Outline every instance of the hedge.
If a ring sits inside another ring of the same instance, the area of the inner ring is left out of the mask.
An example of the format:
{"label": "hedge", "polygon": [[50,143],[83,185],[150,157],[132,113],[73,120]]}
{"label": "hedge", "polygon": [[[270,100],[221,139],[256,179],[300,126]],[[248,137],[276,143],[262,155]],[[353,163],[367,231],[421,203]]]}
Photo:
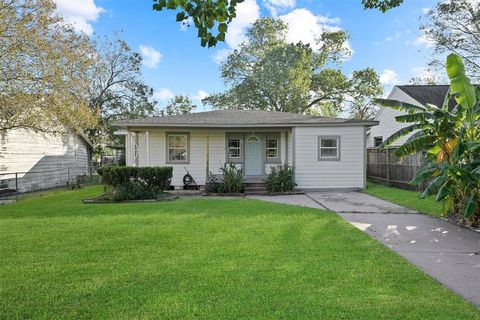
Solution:
{"label": "hedge", "polygon": [[156,198],[158,194],[162,192],[170,186],[173,171],[173,167],[142,167],[120,166],[105,166],[96,170],[102,179],[101,179],[106,188],[113,196],[113,200],[126,200],[149,199]]}

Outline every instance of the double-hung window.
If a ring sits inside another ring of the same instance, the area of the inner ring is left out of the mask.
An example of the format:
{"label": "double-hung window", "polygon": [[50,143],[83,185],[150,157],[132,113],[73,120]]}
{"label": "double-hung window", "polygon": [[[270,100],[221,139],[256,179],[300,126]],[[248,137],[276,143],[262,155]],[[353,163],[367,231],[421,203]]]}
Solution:
{"label": "double-hung window", "polygon": [[241,150],[240,139],[229,139],[228,142],[228,153],[230,158],[233,159],[240,159],[241,154]]}
{"label": "double-hung window", "polygon": [[280,151],[279,153],[280,142],[279,135],[275,134],[267,134],[266,139],[265,146],[266,158],[267,162],[271,163],[274,162],[279,162],[280,158]]}
{"label": "double-hung window", "polygon": [[227,146],[227,152],[228,162],[237,163],[239,163],[243,161],[242,148],[242,144],[243,136],[242,134],[230,133],[229,135],[228,133]]}
{"label": "double-hung window", "polygon": [[167,133],[167,163],[188,163],[189,159],[189,152],[188,147],[189,141],[189,137],[188,133]]}
{"label": "double-hung window", "polygon": [[340,160],[340,136],[318,136],[318,160]]}

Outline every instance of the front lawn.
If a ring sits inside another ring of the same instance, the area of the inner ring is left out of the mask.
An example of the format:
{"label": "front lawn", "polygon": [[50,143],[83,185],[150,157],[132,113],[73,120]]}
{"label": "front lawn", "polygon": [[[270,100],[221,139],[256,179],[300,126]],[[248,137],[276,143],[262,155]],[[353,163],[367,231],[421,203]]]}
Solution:
{"label": "front lawn", "polygon": [[101,193],[101,187],[89,187],[82,190],[52,193],[26,199],[14,205],[0,206],[0,318],[73,319],[88,318],[107,319],[352,319],[480,319],[479,311],[370,237],[352,227],[334,213],[252,200],[202,199],[188,199],[167,203],[111,204],[83,205],[80,200]]}
{"label": "front lawn", "polygon": [[367,193],[374,196],[397,204],[417,211],[426,214],[439,217],[443,215],[443,208],[442,203],[436,201],[434,195],[423,199],[420,198],[420,193],[416,191],[410,191],[392,187],[388,187],[380,184],[369,182],[365,191]]}

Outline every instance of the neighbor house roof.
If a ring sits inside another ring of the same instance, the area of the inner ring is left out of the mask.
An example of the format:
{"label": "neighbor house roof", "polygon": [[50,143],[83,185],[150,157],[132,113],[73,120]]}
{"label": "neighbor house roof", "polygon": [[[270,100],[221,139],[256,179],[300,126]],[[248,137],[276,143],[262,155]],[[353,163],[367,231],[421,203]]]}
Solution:
{"label": "neighbor house roof", "polygon": [[[449,89],[450,85],[401,85],[397,87],[422,105],[428,104],[432,104],[438,107],[442,107],[445,97]],[[455,107],[456,103],[454,99],[452,99],[449,104],[449,109],[451,110]]]}
{"label": "neighbor house roof", "polygon": [[130,120],[121,120],[113,122],[113,126],[118,127],[192,127],[268,127],[291,126],[329,126],[336,125],[359,126],[370,126],[379,124],[375,121],[370,121],[339,118],[332,118],[298,114],[283,112],[278,112],[251,110],[218,110],[171,116],[143,118]]}

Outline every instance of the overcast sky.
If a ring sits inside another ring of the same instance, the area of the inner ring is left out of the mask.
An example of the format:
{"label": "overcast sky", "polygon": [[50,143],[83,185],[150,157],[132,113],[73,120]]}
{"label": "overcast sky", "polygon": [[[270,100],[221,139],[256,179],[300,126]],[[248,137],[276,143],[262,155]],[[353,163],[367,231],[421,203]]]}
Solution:
{"label": "overcast sky", "polygon": [[406,0],[402,6],[383,14],[373,10],[364,10],[359,0],[246,0],[238,6],[237,17],[230,26],[225,42],[209,49],[201,47],[194,28],[187,28],[176,22],[174,11],[154,12],[151,8],[153,1],[147,0],[55,0],[58,6],[57,10],[80,32],[84,32],[92,36],[99,35],[110,35],[115,31],[123,31],[122,36],[132,48],[140,52],[144,58],[143,72],[145,79],[156,91],[157,97],[163,104],[175,94],[188,94],[201,107],[200,100],[209,93],[222,91],[223,85],[218,67],[230,50],[234,49],[243,41],[246,28],[259,17],[274,16],[282,19],[289,24],[288,40],[293,41],[312,42],[324,30],[345,29],[350,35],[349,45],[353,52],[352,57],[343,65],[346,75],[357,69],[372,67],[377,71],[387,92],[394,84],[403,84],[413,77],[425,72],[424,67],[431,52],[431,45],[419,32],[420,17],[435,4],[436,0]]}

